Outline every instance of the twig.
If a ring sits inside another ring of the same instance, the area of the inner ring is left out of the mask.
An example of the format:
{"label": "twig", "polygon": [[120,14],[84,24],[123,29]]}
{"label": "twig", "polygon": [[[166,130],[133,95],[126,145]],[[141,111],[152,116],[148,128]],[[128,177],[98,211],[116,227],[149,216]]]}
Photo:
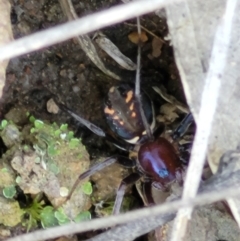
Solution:
{"label": "twig", "polygon": [[87,241],[99,241],[112,240],[116,241],[129,240],[133,240],[140,236],[150,232],[151,231],[156,228],[165,224],[170,221],[175,217],[175,213],[170,213],[172,214],[165,214],[157,216],[151,216],[147,218],[132,222],[118,226],[109,230],[90,239],[86,240]]}
{"label": "twig", "polygon": [[[0,46],[9,42],[13,39],[12,34],[11,23],[10,19],[11,7],[10,2],[7,0],[1,0],[0,3],[0,23],[1,21],[0,28]],[[6,60],[0,62],[0,99],[2,96],[2,92],[5,84],[6,74],[6,68],[8,64],[8,60]]]}
{"label": "twig", "polygon": [[[197,129],[189,165],[186,177],[183,194],[183,200],[195,197],[200,182],[202,170],[204,165],[207,150],[208,142],[217,105],[219,90],[221,86],[222,77],[224,72],[231,35],[232,21],[237,0],[228,0],[227,3],[225,12],[217,29],[214,41],[210,62],[209,70],[206,78],[202,96],[199,117],[197,121]],[[171,240],[174,241],[183,240],[186,231],[188,220],[191,218],[192,208],[179,210],[174,225],[174,232]]]}
{"label": "twig", "polygon": [[[163,43],[166,43],[163,39],[158,36],[151,31],[144,27],[145,26],[140,25],[141,29],[142,29],[147,32],[151,35],[159,40]],[[124,24],[130,26],[136,27],[138,25],[134,24],[133,24],[125,22]]]}
{"label": "twig", "polygon": [[71,22],[66,23],[31,35],[14,41],[6,45],[0,47],[0,60],[11,58],[37,50],[58,43],[62,42],[71,38],[91,32],[107,26],[108,26],[133,18],[140,15],[148,13],[163,7],[174,2],[177,2],[181,0],[153,0],[149,1],[143,0],[139,0],[124,4],[120,5],[107,10],[96,13]]}
{"label": "twig", "polygon": [[[207,192],[199,195],[196,198],[175,201],[152,207],[144,208],[140,210],[132,211],[127,213],[114,216],[107,217],[99,219],[95,219],[90,221],[82,222],[81,225],[73,223],[63,226],[58,227],[50,228],[46,230],[41,230],[11,238],[5,241],[22,241],[45,240],[50,239],[58,237],[75,233],[83,232],[95,229],[100,229],[114,226],[135,221],[141,222],[145,218],[152,218],[156,217],[163,218],[162,214],[174,214],[177,210],[181,208],[192,207],[199,205],[203,205],[212,203],[221,200],[223,200],[227,197],[235,197],[240,195],[240,190],[237,185],[231,185],[234,183],[225,180],[224,184],[229,184],[227,188],[222,188],[218,185],[219,189],[216,191]],[[234,174],[235,179],[239,184],[239,171]],[[206,188],[211,189],[209,186]]]}
{"label": "twig", "polygon": [[[102,72],[111,77],[115,79],[119,80],[121,79],[120,76],[117,75],[105,67],[104,63],[103,63],[98,54],[96,49],[89,36],[87,35],[83,35],[81,36],[77,36],[76,38],[78,42],[82,49],[88,57]],[[59,2],[64,13],[67,17],[69,21],[70,21],[78,19],[78,17],[76,13],[73,5],[71,0],[59,0]]]}

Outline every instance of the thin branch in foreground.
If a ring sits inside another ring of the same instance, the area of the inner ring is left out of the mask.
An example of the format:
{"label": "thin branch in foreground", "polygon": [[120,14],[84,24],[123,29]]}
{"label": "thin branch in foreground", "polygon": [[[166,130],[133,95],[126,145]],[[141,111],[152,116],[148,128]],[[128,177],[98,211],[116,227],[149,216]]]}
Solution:
{"label": "thin branch in foreground", "polygon": [[[115,79],[119,80],[121,79],[120,76],[119,76],[108,69],[106,67],[99,56],[97,51],[90,37],[86,34],[86,35],[76,37],[77,40],[82,49],[88,57],[95,65],[97,67],[104,73],[109,76]],[[73,5],[71,0],[59,0],[62,10],[67,17],[69,21],[76,20],[78,19],[78,17],[76,13]]]}
{"label": "thin branch in foreground", "polygon": [[111,229],[90,239],[86,240],[89,241],[99,241],[112,240],[116,241],[129,240],[133,240],[138,237],[147,233],[160,226],[161,226],[174,219],[175,215],[175,213],[171,213],[153,217],[151,216],[147,218],[121,225]]}
{"label": "thin branch in foreground", "polygon": [[[224,14],[217,29],[214,41],[210,62],[209,69],[205,82],[202,95],[199,116],[197,123],[197,129],[193,145],[189,166],[187,172],[183,193],[183,200],[196,196],[201,177],[202,170],[204,165],[207,150],[208,142],[210,135],[215,112],[216,110],[219,93],[222,83],[222,78],[224,73],[227,57],[231,36],[232,25],[235,7],[236,7],[237,0],[228,0]],[[186,230],[188,221],[191,216],[192,208],[180,210],[176,217],[173,230],[174,230],[171,241],[183,240]]]}
{"label": "thin branch in foreground", "polygon": [[50,228],[46,230],[41,230],[26,234],[18,236],[13,238],[7,239],[7,241],[22,241],[45,240],[50,239],[66,235],[99,229],[116,226],[117,225],[131,222],[151,217],[162,217],[163,214],[171,214],[175,212],[180,208],[193,207],[199,205],[209,204],[218,201],[223,200],[227,197],[237,197],[240,193],[240,189],[235,186],[230,187],[232,188],[218,190],[213,192],[209,192],[198,195],[196,198],[175,201],[152,207],[144,208],[140,210],[132,211],[125,214],[122,214],[84,222],[80,225],[76,223],[66,225],[58,227]]}
{"label": "thin branch in foreground", "polygon": [[[162,39],[162,38],[155,34],[151,31],[144,27],[145,26],[140,25],[141,29],[143,29],[143,30],[151,35],[156,38],[163,43],[165,43],[167,42]],[[136,27],[138,25],[134,24],[133,24],[125,22],[124,24],[128,26]]]}
{"label": "thin branch in foreground", "polygon": [[14,41],[10,43],[0,47],[0,60],[11,58],[47,47],[52,45],[58,43],[65,41],[76,36],[86,34],[99,29],[133,18],[140,15],[152,12],[165,6],[172,3],[180,1],[181,0],[139,0],[137,1],[133,1],[128,3],[113,7],[107,10],[96,13],[90,15],[52,28],[36,33],[30,35]]}

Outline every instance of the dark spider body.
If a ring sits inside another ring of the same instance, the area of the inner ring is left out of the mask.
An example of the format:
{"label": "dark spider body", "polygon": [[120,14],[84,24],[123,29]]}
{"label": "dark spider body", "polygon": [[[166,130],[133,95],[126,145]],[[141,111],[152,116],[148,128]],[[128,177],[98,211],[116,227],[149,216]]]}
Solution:
{"label": "dark spider body", "polygon": [[[108,95],[105,101],[104,110],[107,122],[111,130],[120,138],[124,140],[129,143],[134,144],[143,142],[146,135],[146,131],[142,120],[139,106],[134,93],[134,87],[124,83],[123,84],[116,86],[110,88]],[[142,107],[147,121],[152,131],[155,127],[155,122],[154,111],[152,103],[150,99],[146,93],[142,91],[141,101],[142,99]]]}
{"label": "dark spider body", "polygon": [[144,143],[140,148],[138,154],[138,161],[141,167],[148,176],[152,177],[153,182],[155,180],[155,186],[160,186],[156,184],[157,182],[163,187],[176,180],[180,180],[181,173],[182,163],[179,158],[173,145],[166,139],[162,137],[158,137],[155,141],[151,142]]}
{"label": "dark spider body", "polygon": [[[107,122],[111,130],[128,143],[140,145],[140,147],[137,156],[137,163],[140,168],[141,172],[150,177],[155,182],[161,184],[155,186],[166,186],[178,177],[181,171],[182,164],[173,145],[165,138],[161,137],[157,137],[156,140],[149,140],[142,120],[139,106],[136,97],[135,99],[134,87],[127,84],[122,84],[110,88],[104,107],[104,112],[106,116]],[[147,94],[142,90],[141,100],[142,108],[151,131],[154,132],[156,127],[156,123],[154,113],[154,109],[151,101]]]}
{"label": "dark spider body", "polygon": [[[141,92],[140,103],[136,97],[134,89],[131,85],[123,83],[117,86],[111,87],[106,98],[104,106],[104,111],[108,125],[114,134],[127,142],[125,147],[122,147],[116,139],[106,133],[98,127],[77,115],[62,105],[60,106],[96,134],[101,136],[105,136],[107,139],[118,147],[136,154],[134,161],[136,161],[137,171],[124,178],[119,186],[113,212],[115,214],[119,212],[125,191],[127,185],[134,183],[143,177],[151,183],[157,188],[165,191],[171,183],[175,181],[182,183],[182,162],[180,161],[179,154],[173,142],[173,137],[168,140],[164,137],[159,137],[159,129],[161,134],[164,129],[162,125],[156,126],[154,110],[152,102],[146,93]],[[127,158],[120,156],[113,156],[98,164],[92,167],[87,171],[79,176],[70,193],[69,198],[71,197],[72,193],[79,182],[100,170],[116,162]],[[173,134],[175,139],[183,134],[193,120],[190,113],[187,116]],[[149,136],[146,130],[146,125],[149,125],[150,133],[157,133],[157,137]],[[145,197],[151,203],[152,197]],[[146,121],[144,124],[144,119],[141,113],[141,108]],[[134,160],[127,159],[128,163]],[[149,193],[147,190],[145,193]]]}

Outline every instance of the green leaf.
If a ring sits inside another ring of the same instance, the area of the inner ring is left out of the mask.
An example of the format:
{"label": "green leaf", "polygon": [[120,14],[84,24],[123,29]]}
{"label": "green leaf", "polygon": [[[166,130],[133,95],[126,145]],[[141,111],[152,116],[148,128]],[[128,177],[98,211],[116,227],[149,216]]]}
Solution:
{"label": "green leaf", "polygon": [[1,126],[3,129],[7,126],[8,122],[7,120],[2,120],[1,125]]}
{"label": "green leaf", "polygon": [[39,120],[35,120],[34,123],[35,128],[37,129],[41,129],[44,125],[44,123],[43,122]]}
{"label": "green leaf", "polygon": [[40,214],[41,223],[44,229],[45,228],[56,226],[58,225],[58,221],[55,216],[54,214],[54,210],[52,206],[48,206],[44,207]]}
{"label": "green leaf", "polygon": [[28,145],[24,145],[23,148],[24,151],[27,152],[31,149],[30,148]]}
{"label": "green leaf", "polygon": [[60,130],[65,131],[67,130],[68,126],[68,124],[63,124],[60,126]]}
{"label": "green leaf", "polygon": [[66,219],[62,221],[58,221],[59,225],[64,225],[70,223],[70,220],[68,219]]}
{"label": "green leaf", "polygon": [[35,132],[35,128],[31,128],[30,131],[30,133],[34,133]]}
{"label": "green leaf", "polygon": [[67,139],[70,140],[74,137],[74,132],[73,131],[69,131],[67,135]]}
{"label": "green leaf", "polygon": [[11,199],[13,198],[16,193],[16,189],[15,186],[11,185],[12,186],[5,187],[3,190],[3,194],[6,198]]}
{"label": "green leaf", "polygon": [[55,131],[54,134],[56,137],[59,137],[61,133],[61,129],[60,131],[59,129]]}
{"label": "green leaf", "polygon": [[35,163],[38,164],[41,162],[41,159],[38,155],[34,160]]}
{"label": "green leaf", "polygon": [[16,180],[17,185],[18,184],[20,183],[22,179],[21,176],[17,176],[15,182]]}
{"label": "green leaf", "polygon": [[6,173],[8,172],[8,170],[5,166],[5,168],[3,168],[2,167],[1,172]]}
{"label": "green leaf", "polygon": [[58,174],[60,170],[59,171],[59,167],[55,164],[56,163],[50,162],[48,165],[49,170],[52,171],[56,176]]}
{"label": "green leaf", "polygon": [[69,143],[69,148],[72,149],[73,149],[79,146],[80,142],[80,140],[76,138],[72,138]]}
{"label": "green leaf", "polygon": [[56,145],[51,144],[53,145],[49,145],[47,149],[48,151],[48,155],[51,156],[59,154],[58,153],[58,151],[56,147],[54,146]]}
{"label": "green leaf", "polygon": [[31,116],[30,115],[29,120],[32,124],[33,123],[35,122],[35,117]]}
{"label": "green leaf", "polygon": [[91,220],[91,213],[89,211],[85,211],[80,213],[74,218],[74,221],[77,223],[84,221]]}
{"label": "green leaf", "polygon": [[59,223],[59,224],[63,224],[68,222],[70,221],[69,219],[64,212],[65,211],[61,208],[59,208],[56,212],[55,210],[54,216],[55,216]]}
{"label": "green leaf", "polygon": [[91,182],[88,182],[84,183],[82,187],[82,191],[87,195],[91,195],[93,191]]}

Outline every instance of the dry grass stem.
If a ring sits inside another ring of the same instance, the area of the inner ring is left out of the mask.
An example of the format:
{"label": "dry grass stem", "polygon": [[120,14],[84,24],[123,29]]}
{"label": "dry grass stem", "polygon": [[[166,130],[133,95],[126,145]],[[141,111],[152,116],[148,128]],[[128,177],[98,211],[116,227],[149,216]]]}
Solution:
{"label": "dry grass stem", "polygon": [[[207,151],[209,137],[211,133],[211,130],[220,90],[223,73],[224,73],[231,36],[232,24],[235,9],[237,1],[235,0],[228,0],[227,3],[224,15],[223,15],[216,32],[209,67],[202,95],[199,116],[197,123],[197,129],[194,141],[188,169],[185,182],[183,194],[183,200],[196,196],[199,185]],[[192,208],[180,210],[176,218],[174,232],[172,237],[172,241],[183,240],[186,230],[188,222],[191,216]]]}

